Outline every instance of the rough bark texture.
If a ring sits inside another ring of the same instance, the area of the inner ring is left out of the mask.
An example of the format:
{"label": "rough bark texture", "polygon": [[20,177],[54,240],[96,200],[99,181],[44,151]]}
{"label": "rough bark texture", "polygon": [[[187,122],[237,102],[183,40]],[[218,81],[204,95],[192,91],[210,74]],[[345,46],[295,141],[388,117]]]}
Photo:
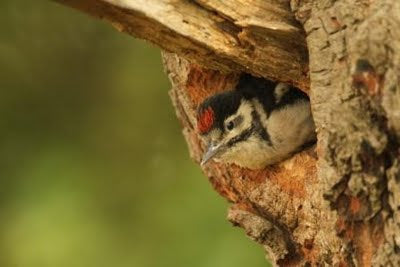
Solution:
{"label": "rough bark texture", "polygon": [[325,252],[334,254],[333,263],[340,262],[339,254],[343,259],[341,261],[362,266],[400,266],[399,244],[400,246],[399,187],[400,171],[399,167],[400,101],[399,75],[400,59],[400,2],[396,0],[370,1],[364,0],[348,0],[332,1],[293,1],[292,6],[305,28],[310,56],[311,95],[314,119],[318,129],[318,176],[325,196],[335,217],[337,225],[336,231],[341,240],[336,246],[332,246]]}
{"label": "rough bark texture", "polygon": [[[164,49],[163,62],[172,84],[171,97],[182,125],[192,158],[198,163],[204,148],[196,130],[195,111],[202,99],[219,91],[233,88],[241,70],[271,79],[291,82],[310,94],[314,119],[317,127],[318,147],[303,151],[286,161],[259,171],[252,171],[216,163],[208,164],[204,171],[216,190],[232,203],[227,218],[235,225],[242,227],[251,238],[265,247],[272,262],[278,265],[365,266],[400,266],[400,87],[400,2],[396,0],[304,0],[280,1],[264,0],[228,1],[208,0],[187,1],[83,0],[56,0],[108,20],[127,33],[149,40]],[[308,78],[306,44],[309,52],[309,83]]]}

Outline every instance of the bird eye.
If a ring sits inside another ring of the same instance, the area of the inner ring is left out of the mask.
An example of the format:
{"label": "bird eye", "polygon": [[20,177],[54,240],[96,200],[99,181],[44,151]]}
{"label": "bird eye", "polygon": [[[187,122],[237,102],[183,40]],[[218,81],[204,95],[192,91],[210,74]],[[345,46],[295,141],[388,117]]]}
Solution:
{"label": "bird eye", "polygon": [[234,127],[234,125],[233,121],[230,121],[226,126],[227,130],[231,131]]}

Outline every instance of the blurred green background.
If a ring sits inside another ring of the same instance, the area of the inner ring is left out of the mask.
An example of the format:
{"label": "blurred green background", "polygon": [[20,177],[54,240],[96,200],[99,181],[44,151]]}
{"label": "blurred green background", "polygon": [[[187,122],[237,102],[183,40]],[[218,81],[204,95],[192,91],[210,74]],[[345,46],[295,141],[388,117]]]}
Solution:
{"label": "blurred green background", "polygon": [[242,230],[233,227],[225,220],[227,203],[214,192],[199,168],[190,159],[167,93],[170,86],[162,69],[159,50],[146,43],[117,32],[105,23],[49,1],[1,0],[0,5],[0,103],[0,267],[82,267],[225,266],[267,266],[262,249],[246,237]]}

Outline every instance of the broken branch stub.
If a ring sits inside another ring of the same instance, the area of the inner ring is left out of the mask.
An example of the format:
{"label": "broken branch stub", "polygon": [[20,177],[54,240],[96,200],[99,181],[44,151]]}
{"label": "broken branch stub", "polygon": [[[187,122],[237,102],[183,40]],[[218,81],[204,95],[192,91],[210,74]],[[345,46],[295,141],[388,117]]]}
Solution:
{"label": "broken branch stub", "polygon": [[290,83],[306,91],[309,87],[308,74],[308,57],[303,29],[296,21],[290,10],[289,1],[251,0],[208,1],[204,0],[190,1],[162,0],[53,0],[84,11],[92,15],[110,22],[116,28],[131,35],[150,41],[165,50],[176,54],[206,67],[224,72],[239,72],[244,71],[273,80],[277,80]]}

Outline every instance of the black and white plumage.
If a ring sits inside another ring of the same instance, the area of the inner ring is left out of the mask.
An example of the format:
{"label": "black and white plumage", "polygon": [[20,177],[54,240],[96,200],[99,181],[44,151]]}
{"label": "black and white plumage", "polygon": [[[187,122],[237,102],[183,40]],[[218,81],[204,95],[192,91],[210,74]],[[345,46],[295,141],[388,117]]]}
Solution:
{"label": "black and white plumage", "polygon": [[198,130],[208,144],[208,149],[203,158],[202,165],[212,159],[228,163],[234,163],[242,167],[253,169],[260,169],[286,159],[306,145],[316,141],[315,128],[311,113],[309,100],[306,94],[300,90],[283,83],[276,83],[260,78],[253,77],[249,74],[243,74],[234,90],[224,92],[211,96],[202,103],[198,110]]}

